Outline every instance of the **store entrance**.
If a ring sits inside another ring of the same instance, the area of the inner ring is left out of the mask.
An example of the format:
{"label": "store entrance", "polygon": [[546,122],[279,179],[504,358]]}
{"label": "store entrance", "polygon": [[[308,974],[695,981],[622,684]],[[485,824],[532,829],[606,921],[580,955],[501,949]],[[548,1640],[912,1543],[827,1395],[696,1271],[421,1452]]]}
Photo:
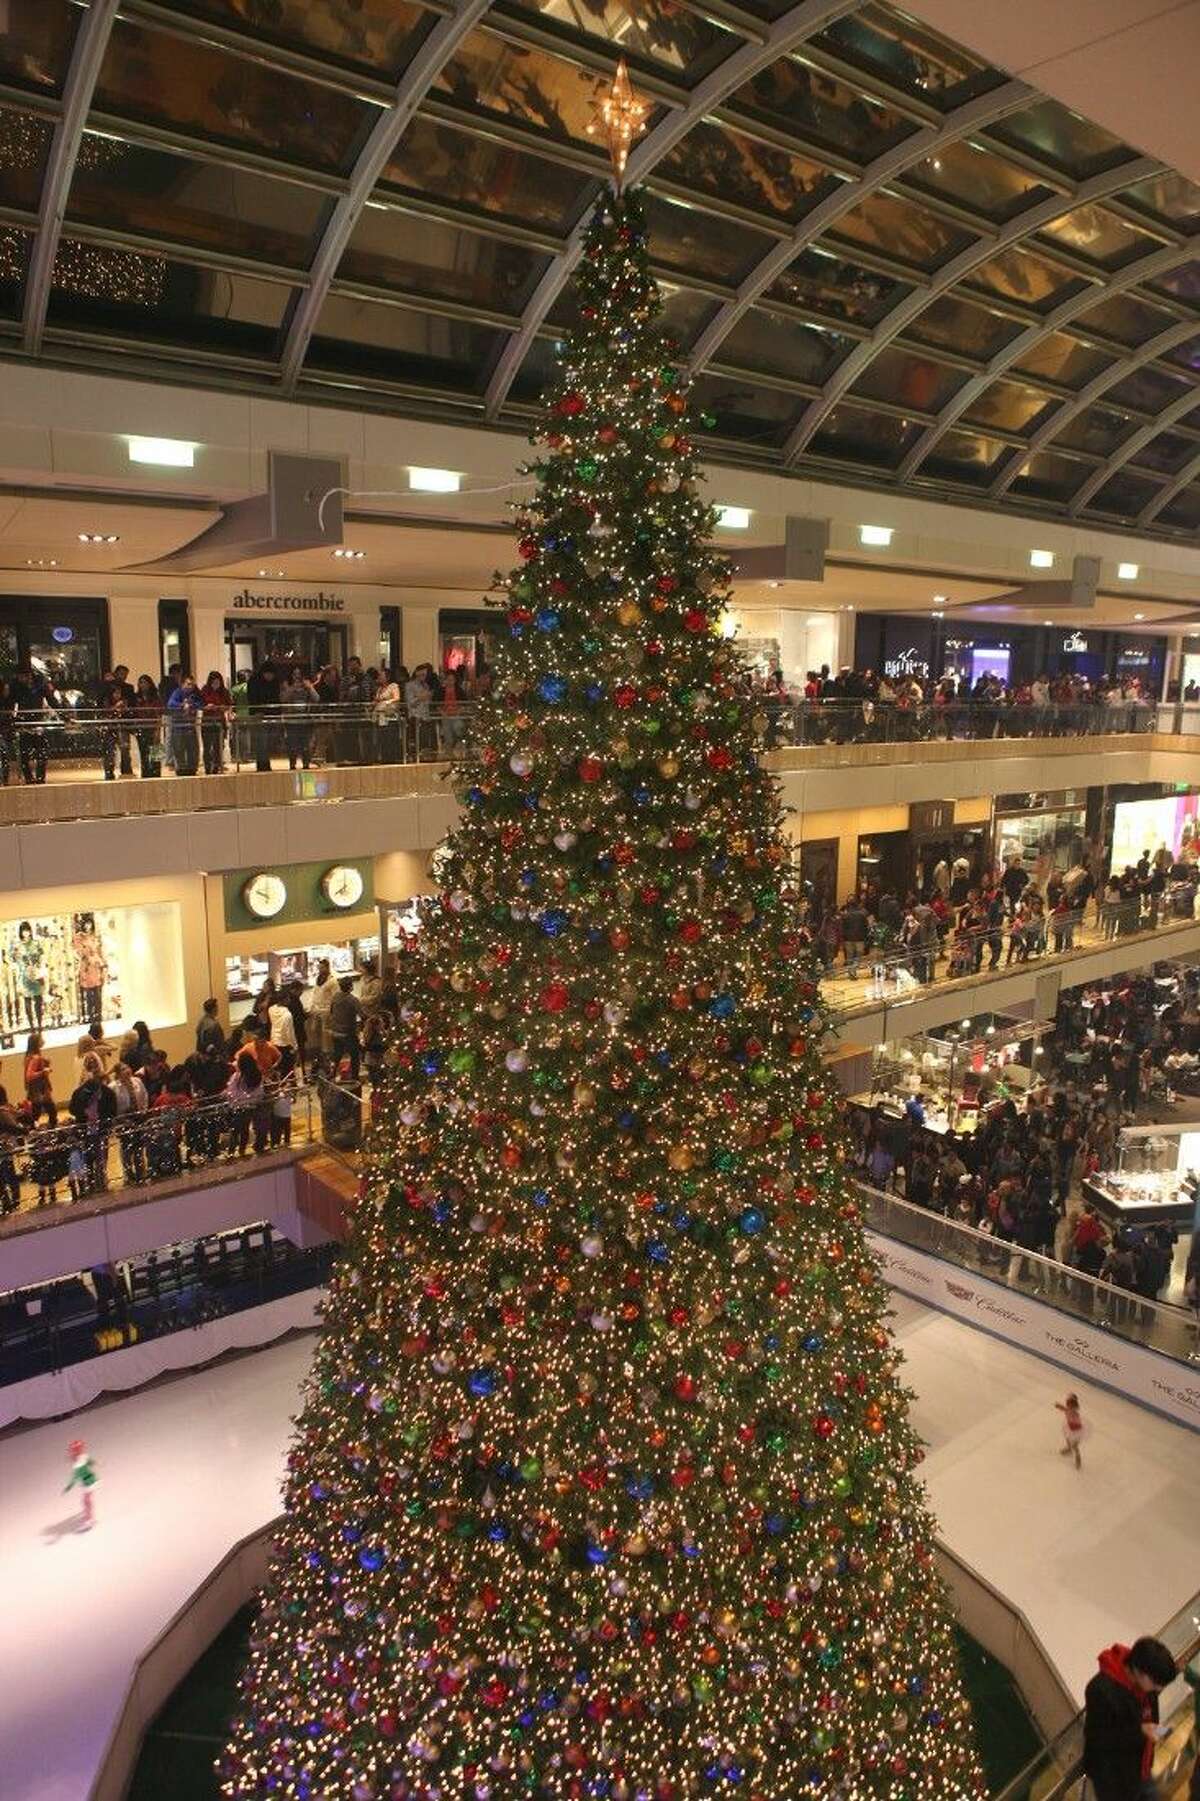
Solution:
{"label": "store entrance", "polygon": [[71,705],[91,705],[101,673],[108,665],[110,652],[106,601],[100,600],[61,600],[36,597],[6,597],[0,601],[0,675],[10,677],[27,662],[38,672],[48,677]]}
{"label": "store entrance", "polygon": [[252,622],[240,617],[225,621],[225,639],[230,685],[268,659],[280,664],[300,664],[311,674],[328,664],[343,669],[348,655],[348,627],[323,621],[300,622],[284,625]]}
{"label": "store entrance", "polygon": [[835,838],[802,843],[799,850],[799,868],[801,880],[805,887],[811,919],[818,924],[830,909],[837,906],[837,877],[839,841]]}

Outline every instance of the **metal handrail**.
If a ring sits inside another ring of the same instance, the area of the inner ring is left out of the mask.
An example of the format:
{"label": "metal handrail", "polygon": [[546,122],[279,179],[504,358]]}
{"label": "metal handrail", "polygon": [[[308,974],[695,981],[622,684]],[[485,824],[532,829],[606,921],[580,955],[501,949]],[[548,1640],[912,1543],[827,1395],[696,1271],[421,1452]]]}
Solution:
{"label": "metal handrail", "polygon": [[1054,1258],[920,1206],[858,1180],[857,1188],[865,1203],[865,1219],[868,1226],[915,1249],[937,1257],[977,1276],[993,1279],[1041,1301],[1044,1305],[1178,1362],[1191,1362],[1197,1350],[1197,1329],[1188,1308],[1146,1297],[1090,1275]]}

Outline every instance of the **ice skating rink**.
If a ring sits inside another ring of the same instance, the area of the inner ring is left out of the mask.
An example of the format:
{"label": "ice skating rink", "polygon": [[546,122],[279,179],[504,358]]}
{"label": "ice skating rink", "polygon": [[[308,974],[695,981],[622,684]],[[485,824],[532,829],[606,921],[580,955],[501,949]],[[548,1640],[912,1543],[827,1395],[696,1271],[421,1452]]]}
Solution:
{"label": "ice skating rink", "polygon": [[[4,1629],[0,1636],[0,1791],[5,1801],[84,1801],[137,1657],[231,1545],[276,1513],[284,1447],[313,1340],[307,1335],[90,1410],[67,1421],[10,1434],[0,1442],[0,1594],[4,1599]],[[1195,1531],[1200,1437],[1101,1390],[1080,1390],[1088,1427],[1081,1473],[1058,1454],[1061,1437],[1053,1404],[1069,1387],[1064,1373],[951,1319],[897,1296],[895,1327],[907,1360],[906,1379],[917,1392],[915,1423],[930,1444],[925,1470],[945,1542],[1024,1610],[1072,1691],[1080,1697],[1099,1646],[1158,1628],[1200,1585],[1200,1535]],[[96,1525],[89,1534],[75,1532],[76,1494],[62,1494],[69,1472],[66,1444],[77,1435],[84,1437],[97,1463]]]}

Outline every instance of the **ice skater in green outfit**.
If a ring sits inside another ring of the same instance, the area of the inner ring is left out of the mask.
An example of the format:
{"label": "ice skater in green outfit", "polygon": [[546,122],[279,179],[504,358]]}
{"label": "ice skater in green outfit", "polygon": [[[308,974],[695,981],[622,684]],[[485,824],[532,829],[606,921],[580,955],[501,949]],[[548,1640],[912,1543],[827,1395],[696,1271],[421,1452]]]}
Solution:
{"label": "ice skater in green outfit", "polygon": [[81,1511],[79,1529],[85,1531],[90,1529],[94,1523],[94,1505],[93,1490],[98,1478],[93,1461],[82,1440],[73,1440],[68,1447],[68,1454],[72,1462],[72,1473],[64,1491],[68,1492],[72,1487],[79,1486],[81,1491],[80,1500]]}

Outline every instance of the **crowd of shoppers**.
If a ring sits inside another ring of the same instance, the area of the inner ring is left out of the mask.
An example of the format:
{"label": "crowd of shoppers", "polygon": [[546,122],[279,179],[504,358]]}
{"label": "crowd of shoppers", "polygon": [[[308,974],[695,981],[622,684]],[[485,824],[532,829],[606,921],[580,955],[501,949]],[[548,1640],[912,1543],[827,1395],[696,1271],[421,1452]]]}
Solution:
{"label": "crowd of shoppers", "polygon": [[40,1031],[29,1035],[24,1066],[25,1099],[12,1101],[0,1086],[0,1214],[20,1206],[22,1175],[36,1191],[39,1206],[102,1192],[110,1185],[110,1153],[115,1145],[125,1186],[160,1180],[223,1157],[260,1153],[290,1142],[293,1108],[304,1083],[312,1084],[321,1109],[323,1133],[331,1142],[357,1143],[361,1127],[364,1076],[375,1089],[382,1078],[394,1034],[399,1001],[393,979],[368,960],[359,976],[335,975],[322,960],[311,988],[266,981],[245,1018],[226,1034],[215,997],[203,1003],[191,1055],[175,1063],[155,1044],[145,1022],[139,1021],[114,1044],[106,1041],[99,1021],[90,1026],[76,1045],[73,1087],[62,1105],[55,1099],[51,1066]]}
{"label": "crowd of shoppers", "polygon": [[1156,1076],[1182,1064],[1193,1070],[1200,1064],[1200,970],[1173,971],[1171,997],[1163,1003],[1153,972],[1116,978],[1112,988],[1071,990],[1061,998],[1053,1032],[1042,1044],[1052,1084],[1034,1089],[1022,1110],[1013,1098],[990,1104],[982,1092],[979,1125],[974,1131],[936,1133],[925,1126],[925,1098],[912,1094],[899,1120],[882,1108],[850,1110],[856,1163],[868,1183],[949,1219],[979,1229],[1003,1244],[1049,1257],[1144,1300],[1160,1299],[1171,1272],[1176,1233],[1169,1225],[1109,1230],[1083,1192],[1085,1182],[1115,1168],[1118,1135],[1144,1102],[1160,1097]]}
{"label": "crowd of shoppers", "polygon": [[904,969],[918,985],[929,985],[939,974],[958,977],[1075,949],[1077,933],[1089,917],[1107,939],[1155,927],[1165,918],[1194,918],[1200,872],[1193,844],[1175,856],[1164,847],[1143,854],[1135,865],[1105,874],[1103,854],[1083,843],[1071,868],[1032,874],[1017,856],[977,871],[967,856],[937,862],[922,890],[901,893],[869,880],[838,906],[820,885],[807,884],[805,929],[821,970],[828,974],[839,964],[851,979],[882,964],[891,974]]}
{"label": "crowd of shoppers", "polygon": [[[0,678],[0,786],[16,771],[29,784],[44,783],[55,743],[74,758],[96,745],[105,780],[135,774],[152,779],[167,770],[181,776],[221,773],[232,764],[270,771],[276,756],[286,758],[288,768],[403,761],[458,752],[473,705],[491,691],[492,670],[480,657],[473,672],[461,665],[439,674],[429,662],[392,669],[368,666],[351,656],[341,670],[331,664],[314,671],[300,661],[268,658],[238,675],[230,687],[219,670],[210,670],[202,684],[176,663],[158,680],[145,673],[133,683],[125,664],[104,672],[91,695],[69,694],[30,662],[13,679]],[[55,732],[70,726],[75,736],[56,740]]]}

